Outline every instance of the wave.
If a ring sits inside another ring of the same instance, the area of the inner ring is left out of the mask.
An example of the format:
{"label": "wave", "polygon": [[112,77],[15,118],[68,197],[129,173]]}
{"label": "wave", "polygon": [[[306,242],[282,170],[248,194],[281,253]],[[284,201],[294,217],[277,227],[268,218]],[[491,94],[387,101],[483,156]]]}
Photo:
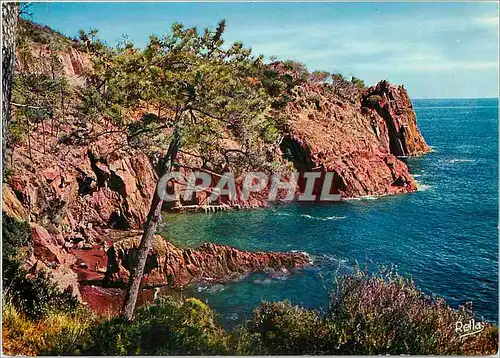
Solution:
{"label": "wave", "polygon": [[237,321],[239,320],[239,316],[238,313],[232,312],[234,313],[230,313],[224,316],[229,320],[233,321]]}
{"label": "wave", "polygon": [[254,284],[267,285],[275,283],[278,281],[283,281],[288,279],[290,275],[290,273],[287,269],[286,272],[267,272],[267,277],[262,278],[258,278],[254,280],[253,281]]}
{"label": "wave", "polygon": [[[346,216],[335,216],[321,217],[317,217],[307,214],[300,214],[298,216],[314,220],[328,221],[331,220],[341,220],[346,218]],[[283,212],[275,212],[274,215],[281,216],[296,216],[296,214],[289,213]]]}
{"label": "wave", "polygon": [[475,160],[471,159],[463,159],[457,158],[459,159],[453,159],[449,160],[449,163],[464,163],[475,162]]}
{"label": "wave", "polygon": [[313,265],[314,263],[313,257],[308,252],[296,250],[290,250],[291,253],[300,253],[304,255],[308,258],[310,264]]}
{"label": "wave", "polygon": [[299,216],[306,218],[316,220],[326,221],[333,220],[341,220],[346,218],[346,216],[337,216],[321,217],[317,217],[306,214],[302,214]]}
{"label": "wave", "polygon": [[201,292],[205,291],[208,293],[216,293],[224,291],[226,287],[223,284],[217,283],[213,284],[210,284],[200,285],[197,287],[196,288],[197,292]]}
{"label": "wave", "polygon": [[314,255],[315,267],[322,267],[321,271],[325,271],[323,270],[327,267],[327,271],[336,272],[337,274],[354,273],[354,268],[352,264],[347,258],[339,258],[332,254],[317,254],[319,255]]}
{"label": "wave", "polygon": [[386,196],[386,195],[367,195],[363,196],[347,198],[343,198],[343,200],[348,201],[353,201],[370,200],[377,200],[381,197]]}
{"label": "wave", "polygon": [[315,256],[317,259],[326,262],[331,262],[337,264],[344,264],[348,263],[349,260],[346,258],[339,258],[332,254],[320,254]]}
{"label": "wave", "polygon": [[455,147],[458,149],[480,149],[481,147],[480,145],[474,144],[462,144]]}
{"label": "wave", "polygon": [[292,253],[300,253],[305,255],[306,256],[310,257],[311,255],[308,253],[304,251],[292,250],[289,251]]}
{"label": "wave", "polygon": [[207,290],[209,286],[207,284],[206,286],[204,285],[202,286],[200,286],[196,287],[196,291],[198,292],[202,292]]}
{"label": "wave", "polygon": [[289,213],[276,211],[275,213],[274,211],[274,215],[281,216],[293,216],[293,214]]}
{"label": "wave", "polygon": [[433,186],[419,182],[420,181],[416,180],[417,188],[418,191],[426,191],[433,188]]}
{"label": "wave", "polygon": [[253,281],[253,283],[258,284],[263,284],[265,285],[273,283],[273,280],[269,277],[267,277],[263,279],[257,279]]}

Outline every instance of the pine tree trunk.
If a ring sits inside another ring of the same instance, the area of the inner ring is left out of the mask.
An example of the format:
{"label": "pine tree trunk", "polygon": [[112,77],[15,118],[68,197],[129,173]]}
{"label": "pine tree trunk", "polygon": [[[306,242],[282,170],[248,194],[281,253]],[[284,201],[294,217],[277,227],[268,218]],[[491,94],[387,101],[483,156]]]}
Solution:
{"label": "pine tree trunk", "polygon": [[31,129],[30,122],[28,117],[26,117],[27,125],[27,135],[28,143],[29,157],[31,161],[33,160],[32,157],[31,138]]}
{"label": "pine tree trunk", "polygon": [[7,131],[11,113],[10,108],[12,89],[12,85],[15,63],[15,43],[18,14],[18,4],[13,2],[9,3],[2,2],[2,75],[2,131],[3,135],[2,140],[2,168],[5,164],[5,158]]}
{"label": "pine tree trunk", "polygon": [[[143,277],[145,264],[150,250],[152,246],[154,236],[158,226],[162,218],[162,207],[163,201],[158,195],[158,186],[155,190],[149,213],[146,220],[144,230],[138,250],[137,258],[131,270],[128,287],[122,312],[122,315],[129,320],[132,320],[133,315],[141,282]],[[160,175],[164,175],[173,169],[173,164],[176,158],[179,147],[179,137],[174,134],[174,138],[169,146],[168,152],[164,158],[162,167],[160,171]]]}

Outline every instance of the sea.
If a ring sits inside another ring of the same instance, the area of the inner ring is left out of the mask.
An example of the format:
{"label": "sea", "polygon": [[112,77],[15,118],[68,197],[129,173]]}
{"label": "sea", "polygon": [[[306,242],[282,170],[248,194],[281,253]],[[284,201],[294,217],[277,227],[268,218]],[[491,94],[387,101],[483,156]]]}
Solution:
{"label": "sea", "polygon": [[290,272],[254,273],[234,281],[214,284],[199,283],[186,289],[184,295],[197,297],[206,302],[214,309],[224,325],[233,326],[251,317],[255,308],[263,301],[288,300],[295,304],[320,310],[328,308],[328,298],[336,276],[352,274],[357,266],[374,274],[385,268],[391,268],[413,279],[416,285],[427,294],[443,297],[453,307],[470,303],[479,318],[498,324],[498,256],[498,99],[430,99],[413,101],[419,127],[432,152],[421,157],[408,159],[407,163],[418,184],[418,191],[414,193],[381,197],[367,197],[320,205],[297,203],[263,209],[197,214],[166,215],[161,234],[173,243],[185,247],[196,247],[204,241],[230,245],[244,250],[297,251],[308,253],[313,261],[312,267]]}

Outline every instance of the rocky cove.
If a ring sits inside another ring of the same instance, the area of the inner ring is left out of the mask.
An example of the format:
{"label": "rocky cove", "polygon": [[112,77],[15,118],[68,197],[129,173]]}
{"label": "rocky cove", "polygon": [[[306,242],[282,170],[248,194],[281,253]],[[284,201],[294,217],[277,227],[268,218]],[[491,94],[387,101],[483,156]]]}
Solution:
{"label": "rocky cove", "polygon": [[[158,178],[155,159],[144,150],[125,145],[119,128],[111,122],[81,123],[75,97],[63,123],[54,128],[47,123],[36,124],[31,130],[31,141],[23,143],[10,152],[11,177],[3,187],[3,209],[7,215],[29,222],[33,233],[34,245],[25,266],[31,272],[48,271],[62,290],[69,287],[76,296],[103,312],[107,309],[92,286],[110,287],[116,290],[126,287],[132,263],[136,254],[142,226],[145,221]],[[419,131],[412,103],[404,87],[384,81],[359,91],[351,86],[335,89],[313,80],[308,80],[293,87],[290,92],[291,100],[280,110],[289,120],[290,125],[274,143],[261,143],[261,153],[266,162],[275,162],[301,173],[314,171],[334,173],[334,190],[346,198],[410,193],[418,189],[405,161],[407,157],[424,155],[430,150]],[[245,251],[231,246],[206,243],[195,249],[178,247],[158,236],[148,257],[142,287],[147,288],[166,286],[178,289],[201,280],[217,281],[231,279],[249,272],[300,268],[311,264],[308,255],[296,252],[279,252]],[[83,77],[91,65],[89,55],[74,46],[55,52],[62,67],[58,71],[75,89],[86,85]],[[50,48],[42,43],[29,41],[29,56],[18,54],[17,69],[25,73],[50,73]],[[225,210],[267,207],[264,196],[255,195],[246,200],[231,201],[222,197],[216,206]],[[211,207],[204,204],[207,194],[199,193],[193,200],[186,202],[182,200],[164,207],[165,212],[187,210],[191,208],[210,211]],[[180,152],[178,159],[185,171],[204,166],[199,157]],[[153,111],[146,104],[128,114],[130,122],[139,121]],[[225,154],[241,151],[242,145],[235,137],[224,141]],[[270,65],[277,74],[288,74],[289,70],[279,63]],[[249,169],[237,164],[236,168],[243,173]],[[219,173],[210,170],[210,174],[217,178]],[[174,183],[174,191],[180,189]]]}

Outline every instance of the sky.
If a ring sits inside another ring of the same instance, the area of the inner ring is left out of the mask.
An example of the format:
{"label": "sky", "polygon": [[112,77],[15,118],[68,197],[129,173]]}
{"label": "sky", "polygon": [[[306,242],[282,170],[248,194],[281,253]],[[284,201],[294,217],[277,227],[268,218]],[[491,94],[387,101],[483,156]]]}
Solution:
{"label": "sky", "polygon": [[161,35],[167,32],[174,21],[190,26],[215,28],[219,20],[226,19],[227,25],[224,39],[228,44],[239,40],[256,54],[303,62],[311,70],[324,70],[362,78],[369,86],[384,78],[393,83],[404,84],[412,98],[456,98],[499,97],[499,6],[497,2],[459,3],[264,3],[231,3],[227,2],[211,3],[166,2],[160,3],[34,3],[31,8],[31,20],[51,27],[69,36],[76,36],[79,29],[98,29],[100,38],[112,46],[126,35],[138,46],[144,46],[151,34]]}

